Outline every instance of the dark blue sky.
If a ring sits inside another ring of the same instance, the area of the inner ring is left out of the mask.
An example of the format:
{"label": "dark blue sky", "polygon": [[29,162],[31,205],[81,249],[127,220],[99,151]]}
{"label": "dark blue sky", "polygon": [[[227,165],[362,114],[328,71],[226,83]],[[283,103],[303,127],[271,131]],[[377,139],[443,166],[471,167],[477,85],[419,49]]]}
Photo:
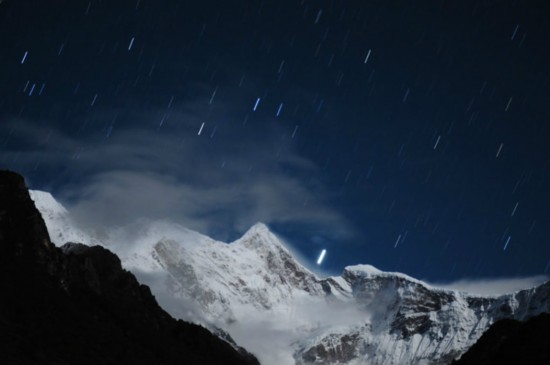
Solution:
{"label": "dark blue sky", "polygon": [[24,173],[32,188],[50,190],[89,225],[121,225],[140,217],[169,218],[225,241],[235,239],[256,221],[265,221],[307,259],[313,261],[324,247],[328,250],[323,269],[337,273],[347,264],[363,263],[436,281],[464,278],[528,276],[549,273],[550,245],[547,233],[550,219],[550,7],[545,1],[266,1],[262,2],[184,1],[59,1],[53,6],[44,1],[6,0],[0,3],[0,165]]}

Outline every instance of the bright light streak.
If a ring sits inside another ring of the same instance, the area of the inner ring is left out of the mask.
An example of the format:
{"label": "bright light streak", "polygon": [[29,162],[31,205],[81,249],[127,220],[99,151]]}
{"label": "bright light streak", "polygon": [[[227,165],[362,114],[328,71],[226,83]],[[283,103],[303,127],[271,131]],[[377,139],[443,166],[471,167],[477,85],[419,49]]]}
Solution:
{"label": "bright light streak", "polygon": [[503,250],[506,250],[507,247],[510,242],[511,238],[511,236],[508,236],[507,240],[504,246]]}
{"label": "bright light streak", "polygon": [[199,128],[198,135],[200,136],[202,132],[205,125],[205,123],[204,121],[201,125],[200,130]]}
{"label": "bright light streak", "polygon": [[435,150],[437,147],[440,141],[441,137],[441,135],[439,135],[437,139],[433,148]]}
{"label": "bright light streak", "polygon": [[280,103],[280,104],[277,111],[276,116],[276,117],[280,117],[279,116],[281,113],[283,107],[283,103]]}
{"label": "bright light streak", "polygon": [[317,261],[317,265],[320,265],[322,262],[325,256],[326,252],[326,251],[327,250],[323,249]]}
{"label": "bright light streak", "polygon": [[496,154],[496,158],[498,158],[500,154],[503,147],[503,143],[501,143]]}
{"label": "bright light streak", "polygon": [[254,106],[253,109],[254,113],[256,111],[261,99],[262,98],[258,97]]}
{"label": "bright light streak", "polygon": [[369,49],[366,57],[364,61],[364,63],[365,65],[368,61],[371,54],[371,49]]}

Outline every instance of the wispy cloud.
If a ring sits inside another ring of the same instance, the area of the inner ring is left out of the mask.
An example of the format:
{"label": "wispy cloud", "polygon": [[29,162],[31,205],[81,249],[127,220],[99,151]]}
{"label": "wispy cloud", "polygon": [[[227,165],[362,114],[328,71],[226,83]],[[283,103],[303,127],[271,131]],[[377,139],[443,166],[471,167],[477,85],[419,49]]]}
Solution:
{"label": "wispy cloud", "polygon": [[537,276],[518,278],[506,278],[484,279],[464,279],[448,283],[432,283],[431,285],[439,287],[471,293],[473,294],[494,296],[511,293],[524,289],[532,288],[541,284],[549,280],[547,276],[541,275]]}
{"label": "wispy cloud", "polygon": [[[0,127],[9,137],[4,143],[9,152],[5,164],[16,169],[52,171],[52,180],[57,175],[63,175],[62,188],[52,183],[60,197],[81,223],[92,225],[123,225],[141,218],[159,219],[170,218],[190,228],[224,239],[232,238],[256,222],[277,223],[291,222],[333,227],[333,231],[348,235],[352,231],[341,214],[330,207],[330,195],[315,177],[317,167],[297,152],[286,129],[269,120],[258,120],[231,126],[224,124],[224,111],[219,108],[214,111],[201,109],[195,105],[180,105],[167,112],[163,110],[135,110],[125,115],[119,110],[109,110],[95,113],[95,128],[89,128],[84,120],[76,133],[58,124],[51,124],[46,127],[38,122],[14,120]],[[200,115],[208,115],[208,122],[204,125]]]}

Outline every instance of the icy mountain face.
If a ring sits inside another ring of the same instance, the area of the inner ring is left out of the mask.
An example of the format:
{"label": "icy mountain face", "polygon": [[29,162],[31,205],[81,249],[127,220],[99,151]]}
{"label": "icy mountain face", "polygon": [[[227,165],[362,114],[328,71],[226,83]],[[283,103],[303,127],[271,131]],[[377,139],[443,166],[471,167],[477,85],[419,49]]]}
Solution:
{"label": "icy mountain face", "polygon": [[270,231],[262,224],[256,224],[240,239],[230,244],[205,240],[200,244],[171,239],[161,240],[153,246],[153,256],[170,277],[173,294],[185,298],[192,298],[198,303],[208,319],[215,322],[223,321],[229,323],[242,320],[253,312],[261,313],[267,311],[277,312],[286,311],[294,298],[307,295],[322,296],[324,292],[317,278],[294,260],[290,253]]}
{"label": "icy mountain face", "polygon": [[493,322],[504,318],[525,319],[541,313],[550,311],[550,281],[536,288],[498,297],[483,297],[430,287],[426,284],[402,274],[381,272],[371,266],[361,265],[346,268],[342,277],[351,289],[351,294],[356,302],[365,313],[365,320],[347,331],[334,331],[310,340],[295,354],[298,364],[448,364],[471,346]]}
{"label": "icy mountain face", "polygon": [[[159,302],[174,316],[219,326],[225,330],[241,344],[257,354],[264,365],[313,364],[447,364],[467,350],[493,322],[503,318],[526,319],[537,314],[550,311],[550,282],[535,288],[497,297],[484,297],[435,288],[403,274],[383,272],[369,265],[348,266],[341,276],[320,279],[299,263],[279,239],[264,224],[256,224],[241,238],[230,244],[220,242],[172,223],[141,221],[132,226],[112,229],[101,239],[74,227],[68,212],[47,193],[33,192],[37,206],[42,213],[54,242],[63,245],[62,239],[87,243],[102,242],[121,257],[124,266],[151,287]],[[273,335],[283,333],[282,339]],[[278,352],[273,356],[265,355],[271,352]]]}
{"label": "icy mountain face", "polygon": [[478,325],[485,320],[472,310],[463,296],[458,293],[430,288],[424,284],[405,275],[381,272],[369,266],[361,265],[346,268],[342,277],[351,289],[351,295],[365,314],[365,319],[347,331],[330,332],[310,341],[297,352],[298,364],[336,364],[340,363],[361,364],[414,364],[426,362],[430,364],[447,363],[459,354],[469,343],[470,338],[477,338],[482,332],[486,325]]}

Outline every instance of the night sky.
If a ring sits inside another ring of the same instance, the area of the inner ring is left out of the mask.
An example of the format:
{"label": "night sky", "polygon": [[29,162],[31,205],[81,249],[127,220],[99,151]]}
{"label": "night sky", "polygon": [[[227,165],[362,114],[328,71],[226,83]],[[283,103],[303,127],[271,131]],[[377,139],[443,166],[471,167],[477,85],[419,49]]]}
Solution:
{"label": "night sky", "polygon": [[82,1],[0,0],[0,166],[22,172],[31,188],[51,191],[86,224],[95,227],[127,224],[139,218],[170,219],[221,240],[233,241],[257,221],[264,221],[312,265],[323,248],[328,252],[321,269],[338,274],[346,265],[365,263],[437,282],[471,278],[532,276],[550,274],[550,5],[545,1],[219,1]]}

